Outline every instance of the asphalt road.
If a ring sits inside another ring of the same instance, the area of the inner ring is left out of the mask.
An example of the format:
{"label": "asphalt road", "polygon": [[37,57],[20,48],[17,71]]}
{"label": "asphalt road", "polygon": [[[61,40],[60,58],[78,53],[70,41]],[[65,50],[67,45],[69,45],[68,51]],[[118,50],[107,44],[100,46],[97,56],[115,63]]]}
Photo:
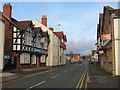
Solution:
{"label": "asphalt road", "polygon": [[6,88],[23,88],[27,90],[31,90],[35,88],[76,88],[79,83],[79,81],[81,77],[82,76],[87,64],[87,62],[85,62],[78,64],[79,63],[67,65],[66,66],[62,66],[59,68],[54,67],[56,68],[56,69],[43,73],[42,73],[38,75],[33,76],[26,78],[22,78],[15,80],[12,81],[8,83],[4,83],[2,87],[3,89]]}

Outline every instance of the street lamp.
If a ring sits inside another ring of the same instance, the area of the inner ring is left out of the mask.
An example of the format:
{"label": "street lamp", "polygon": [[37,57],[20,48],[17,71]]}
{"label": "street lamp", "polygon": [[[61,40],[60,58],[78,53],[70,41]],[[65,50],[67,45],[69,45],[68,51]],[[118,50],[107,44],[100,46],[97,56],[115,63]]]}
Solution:
{"label": "street lamp", "polygon": [[53,25],[49,26],[52,27],[56,30],[60,30],[60,28],[61,24],[56,24],[58,25]]}

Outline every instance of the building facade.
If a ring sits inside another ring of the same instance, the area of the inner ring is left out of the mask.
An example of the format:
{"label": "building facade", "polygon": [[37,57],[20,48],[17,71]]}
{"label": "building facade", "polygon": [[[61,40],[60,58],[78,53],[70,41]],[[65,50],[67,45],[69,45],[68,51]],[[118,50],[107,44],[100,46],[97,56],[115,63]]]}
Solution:
{"label": "building facade", "polygon": [[0,51],[1,49],[0,54],[0,72],[3,71],[4,65],[4,44],[5,32],[4,33],[5,29],[5,23],[2,19],[2,12],[0,12],[0,28],[1,26],[0,33],[0,43],[1,41],[0,46]]}
{"label": "building facade", "polygon": [[4,69],[9,68],[16,68],[16,61],[14,55],[13,57],[12,46],[12,31],[13,27],[17,27],[17,26],[12,20],[11,13],[12,15],[12,6],[9,4],[4,4],[3,8],[3,12],[1,12],[2,14],[2,19],[5,23],[5,27],[4,34],[5,35],[4,42]]}
{"label": "building facade", "polygon": [[6,16],[1,18],[5,23],[5,40],[4,51],[5,67],[10,68],[10,66],[17,68],[27,68],[32,67],[49,66],[53,66],[62,65],[66,63],[65,61],[66,49],[66,41],[67,43],[66,35],[64,35],[63,33],[62,38],[54,32],[53,28],[47,28],[47,20],[46,16],[43,16],[42,19],[42,23],[41,23],[37,20],[36,19],[32,21],[30,20],[19,21],[13,18],[12,17],[12,6],[9,4],[5,4],[3,7],[3,14]]}
{"label": "building facade", "polygon": [[119,46],[118,42],[119,44],[118,29],[118,25],[117,27],[118,23],[118,18],[115,18],[120,16],[120,10],[118,9],[114,9],[108,6],[105,6],[104,9],[103,13],[100,14],[99,18],[99,22],[97,30],[97,42],[98,40],[97,45],[98,52],[99,54],[98,59],[102,68],[111,73],[114,75],[120,75],[120,71],[119,67],[120,67],[118,64],[119,62],[118,58],[119,60],[118,52],[119,54]]}
{"label": "building facade", "polygon": [[[54,32],[53,28],[47,28],[47,17],[46,16],[42,16],[42,23],[35,19],[33,21],[33,25],[34,23],[35,27],[42,27],[40,28],[44,31],[47,31],[49,35],[50,41],[48,48],[48,57],[46,59],[46,66],[54,66],[61,65],[65,64],[65,54],[66,56],[65,51],[66,53],[65,49],[59,47],[61,47],[60,44],[61,46],[60,42],[61,44],[61,38],[59,38],[58,34],[55,33],[57,32]],[[64,48],[66,48],[65,45]],[[64,54],[64,58],[63,56]]]}
{"label": "building facade", "polygon": [[[5,61],[5,67],[10,68],[10,67],[14,62],[14,67],[19,68],[23,68],[36,67],[40,67],[42,62],[44,65],[46,62],[43,63],[41,60],[41,57],[43,54],[45,58],[48,54],[48,49],[47,49],[49,42],[49,37],[47,32],[44,33],[40,27],[34,27],[33,22],[29,20],[30,21],[18,21],[11,16],[12,12],[12,6],[9,4],[5,4],[3,7],[3,14],[5,14],[5,17],[2,17],[2,20],[6,23],[5,26],[5,48],[4,59],[7,59],[7,67]],[[8,59],[9,57],[9,61]]]}
{"label": "building facade", "polygon": [[59,39],[59,65],[63,65],[66,64],[66,41],[67,43],[66,35],[64,35],[63,31],[59,32],[53,32],[56,33],[58,35]]}

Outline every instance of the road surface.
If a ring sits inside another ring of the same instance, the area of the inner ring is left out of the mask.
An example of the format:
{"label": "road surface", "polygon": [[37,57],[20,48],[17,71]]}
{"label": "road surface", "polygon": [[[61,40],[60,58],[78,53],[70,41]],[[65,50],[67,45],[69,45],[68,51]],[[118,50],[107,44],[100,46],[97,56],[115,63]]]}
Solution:
{"label": "road surface", "polygon": [[9,82],[4,83],[2,87],[3,89],[6,88],[24,88],[26,90],[31,90],[35,88],[79,88],[80,85],[78,84],[80,84],[81,76],[83,76],[83,74],[86,68],[88,63],[85,60],[83,63],[77,64],[79,63],[67,65],[65,66],[61,66],[58,68],[54,67],[57,69],[54,69],[54,70],[39,74],[39,75],[32,76],[30,77],[17,79]]}

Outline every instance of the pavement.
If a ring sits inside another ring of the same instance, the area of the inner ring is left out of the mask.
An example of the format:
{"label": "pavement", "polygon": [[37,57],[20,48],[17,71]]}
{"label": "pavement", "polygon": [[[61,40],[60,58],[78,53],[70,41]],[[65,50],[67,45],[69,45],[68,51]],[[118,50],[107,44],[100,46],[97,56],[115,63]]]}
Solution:
{"label": "pavement", "polygon": [[108,72],[102,69],[100,66],[92,64],[89,64],[89,67],[88,80],[87,88],[89,89],[92,88],[110,88],[108,89],[112,88],[113,90],[113,88],[118,90],[120,84],[119,80],[120,82],[120,76],[114,76]]}
{"label": "pavement", "polygon": [[40,73],[41,72],[47,71],[51,69],[52,68],[54,67],[38,67],[40,68],[36,68],[22,69],[17,69],[13,70],[5,71],[1,73],[0,74],[0,83],[2,83],[13,80],[19,78],[29,76]]}

